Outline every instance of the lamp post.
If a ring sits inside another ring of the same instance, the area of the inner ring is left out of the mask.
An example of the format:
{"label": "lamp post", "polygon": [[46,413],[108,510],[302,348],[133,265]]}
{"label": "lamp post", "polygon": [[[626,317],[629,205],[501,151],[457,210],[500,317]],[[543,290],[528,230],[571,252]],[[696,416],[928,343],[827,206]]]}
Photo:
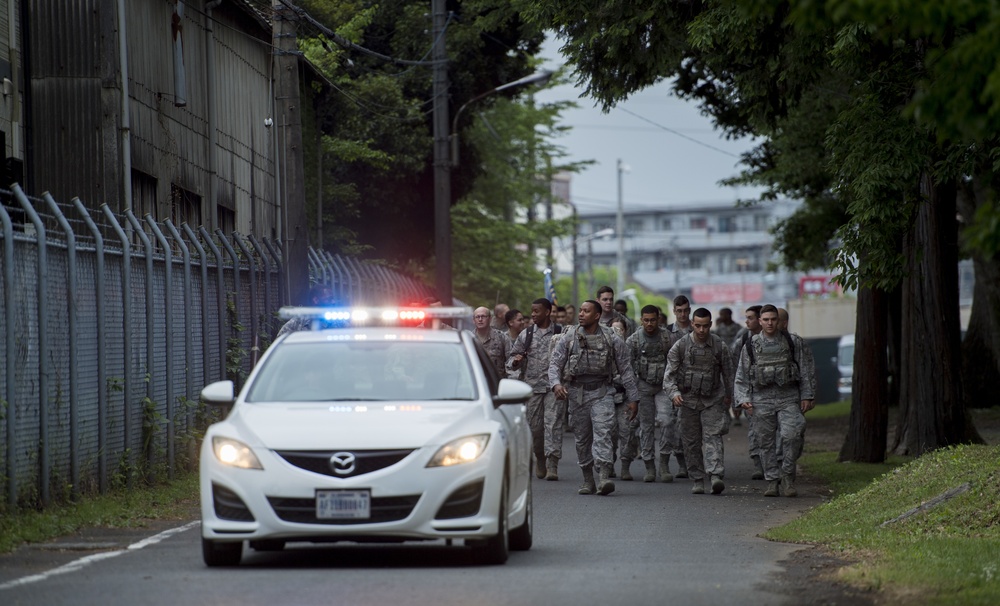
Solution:
{"label": "lamp post", "polygon": [[750,260],[746,258],[739,258],[734,261],[738,268],[740,274],[741,286],[741,303],[746,303],[745,278],[745,272]]}
{"label": "lamp post", "polygon": [[618,234],[617,269],[617,281],[616,294],[624,291],[625,271],[624,246],[624,224],[623,201],[623,174],[629,172],[630,168],[619,158],[617,164],[617,207],[616,230]]}
{"label": "lamp post", "polygon": [[[501,91],[536,83],[547,81],[554,73],[546,70],[497,87],[475,97],[461,106],[455,114],[450,134],[448,130],[447,73],[443,31],[446,23],[445,0],[433,0],[432,6],[435,44],[432,55],[435,61],[433,96],[434,152],[434,174],[435,276],[435,285],[439,300],[445,305],[451,305],[453,301],[452,286],[451,229],[450,215],[451,197],[451,167],[458,164],[457,124],[462,111],[473,102]],[[451,143],[451,158],[449,158],[449,139]]]}
{"label": "lamp post", "polygon": [[553,75],[553,71],[543,70],[524,77],[519,79],[496,87],[486,92],[474,97],[459,107],[454,116],[452,123],[450,138],[451,148],[451,166],[456,168],[459,164],[459,148],[458,125],[459,119],[463,111],[470,105],[484,98],[502,91],[535,84],[541,84],[547,82]]}

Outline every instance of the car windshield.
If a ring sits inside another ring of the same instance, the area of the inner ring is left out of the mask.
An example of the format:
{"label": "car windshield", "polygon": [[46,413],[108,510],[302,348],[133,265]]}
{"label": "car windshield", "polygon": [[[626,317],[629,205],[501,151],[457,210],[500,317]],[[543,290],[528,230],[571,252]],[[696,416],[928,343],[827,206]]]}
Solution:
{"label": "car windshield", "polygon": [[248,394],[246,402],[406,401],[453,400],[473,400],[476,396],[470,365],[461,344],[408,341],[374,342],[347,340],[321,343],[285,343],[270,355],[256,377]]}

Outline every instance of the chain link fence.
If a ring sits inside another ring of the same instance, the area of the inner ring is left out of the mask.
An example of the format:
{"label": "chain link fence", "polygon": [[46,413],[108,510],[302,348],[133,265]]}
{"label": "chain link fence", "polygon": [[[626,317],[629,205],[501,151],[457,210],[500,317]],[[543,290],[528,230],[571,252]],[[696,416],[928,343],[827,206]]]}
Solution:
{"label": "chain link fence", "polygon": [[[198,436],[209,420],[197,399],[202,385],[229,378],[239,385],[280,327],[275,313],[285,300],[280,242],[250,235],[210,233],[206,228],[113,213],[105,204],[95,211],[76,198],[66,205],[45,194],[40,198],[28,197],[15,184],[11,191],[1,191],[0,324],[4,335],[0,344],[0,455],[7,508],[44,505],[83,493],[103,492],[150,477],[172,477],[176,469],[196,460]],[[343,304],[358,301],[385,304],[416,301],[432,294],[424,284],[380,265],[309,249],[310,280],[326,286]]]}

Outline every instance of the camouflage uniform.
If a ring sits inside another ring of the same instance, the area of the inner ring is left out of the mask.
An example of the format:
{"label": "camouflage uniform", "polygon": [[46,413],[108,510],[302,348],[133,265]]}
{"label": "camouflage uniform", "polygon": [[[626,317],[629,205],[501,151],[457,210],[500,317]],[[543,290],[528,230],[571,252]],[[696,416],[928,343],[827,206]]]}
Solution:
{"label": "camouflage uniform", "polygon": [[510,348],[508,345],[509,337],[502,332],[494,328],[489,328],[489,334],[485,340],[475,331],[476,338],[483,347],[489,358],[493,363],[500,377],[501,378],[507,378],[506,365]]}
{"label": "camouflage uniform", "polygon": [[[507,376],[517,376],[522,366],[524,371],[523,381],[532,386],[533,393],[526,403],[526,418],[532,434],[535,459],[543,464],[548,455],[561,459],[561,446],[564,429],[565,405],[558,402],[551,390],[548,374],[551,346],[555,324],[550,322],[548,328],[542,329],[534,325],[522,331],[518,336],[508,354],[507,367]],[[533,333],[529,351],[525,351],[526,338],[530,329]],[[517,355],[525,355],[518,368],[514,366],[513,357]]]}
{"label": "camouflage uniform", "polygon": [[727,346],[731,348],[735,345],[737,335],[741,329],[740,325],[734,322],[730,323],[725,325],[716,323],[716,324],[712,329],[712,333],[720,337]]}
{"label": "camouflage uniform", "polygon": [[631,358],[633,371],[637,378],[637,386],[640,394],[638,415],[639,429],[639,441],[641,458],[645,461],[653,461],[655,454],[655,423],[657,411],[655,397],[661,392],[663,379],[666,368],[666,356],[674,342],[672,334],[660,328],[651,338],[641,329],[626,339],[626,345]]}
{"label": "camouflage uniform", "polygon": [[709,334],[706,344],[699,343],[693,334],[689,334],[677,342],[669,352],[664,389],[671,400],[679,395],[683,397],[683,405],[679,408],[682,439],[689,476],[696,482],[704,479],[706,475],[724,477],[724,452],[723,437],[729,430],[729,411],[723,399],[733,395],[734,375],[732,360],[729,349],[719,336]]}
{"label": "camouflage uniform", "polygon": [[[748,425],[747,434],[748,450],[751,458],[754,462],[756,468],[759,473],[763,473],[763,467],[761,462],[759,445],[757,437],[757,427],[755,415],[746,414]],[[753,335],[745,326],[739,330],[731,347],[731,351],[734,367],[738,367],[742,350],[746,347]],[[733,407],[739,406],[740,401],[734,400]]]}
{"label": "camouflage uniform", "polygon": [[[656,425],[659,429],[659,434],[657,440],[657,448],[661,461],[668,461],[671,455],[676,457],[679,466],[678,477],[687,477],[686,463],[682,443],[679,424],[680,411],[672,404],[668,393],[662,392],[656,399]],[[671,337],[671,346],[691,332],[691,325],[684,329],[672,323],[663,328]],[[665,381],[665,373],[661,381]]]}
{"label": "camouflage uniform", "polygon": [[[639,395],[626,348],[621,338],[609,328],[599,325],[596,334],[590,335],[580,326],[567,328],[568,333],[555,344],[548,371],[548,380],[552,385],[563,384],[568,392],[570,420],[575,437],[577,454],[580,467],[586,469],[594,464],[611,466],[613,458],[611,439],[615,417],[612,379],[617,372],[625,388],[625,399],[629,402],[638,401]],[[569,377],[568,383],[563,381],[564,373]]]}
{"label": "camouflage uniform", "polygon": [[[772,340],[762,333],[751,338],[755,361],[752,365],[747,349],[741,349],[735,380],[734,406],[748,401],[753,404],[752,417],[756,426],[759,451],[766,481],[772,481],[787,477],[794,477],[796,463],[801,453],[804,439],[805,419],[801,411],[801,401],[815,399],[815,366],[810,347],[797,335],[787,337],[779,331]],[[776,431],[784,454],[780,469],[776,457]],[[791,350],[794,345],[794,356]]]}

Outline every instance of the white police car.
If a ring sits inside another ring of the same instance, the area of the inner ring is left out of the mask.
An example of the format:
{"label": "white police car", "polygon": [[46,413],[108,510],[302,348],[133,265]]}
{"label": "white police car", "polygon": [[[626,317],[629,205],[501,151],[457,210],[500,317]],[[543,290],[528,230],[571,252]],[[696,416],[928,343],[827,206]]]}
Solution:
{"label": "white police car", "polygon": [[528,550],[532,545],[531,439],[523,405],[532,390],[523,382],[500,378],[471,332],[395,326],[400,315],[428,324],[439,318],[472,316],[468,308],[431,308],[424,310],[330,310],[314,308],[283,308],[282,318],[307,315],[349,323],[350,327],[294,332],[275,341],[252,371],[238,396],[231,381],[214,382],[202,390],[203,401],[234,406],[226,419],[209,427],[201,449],[200,478],[203,559],[208,566],[238,565],[245,541],[256,550],[278,550],[295,541],[399,542],[417,540],[462,540],[480,563],[502,564],[511,550]]}

